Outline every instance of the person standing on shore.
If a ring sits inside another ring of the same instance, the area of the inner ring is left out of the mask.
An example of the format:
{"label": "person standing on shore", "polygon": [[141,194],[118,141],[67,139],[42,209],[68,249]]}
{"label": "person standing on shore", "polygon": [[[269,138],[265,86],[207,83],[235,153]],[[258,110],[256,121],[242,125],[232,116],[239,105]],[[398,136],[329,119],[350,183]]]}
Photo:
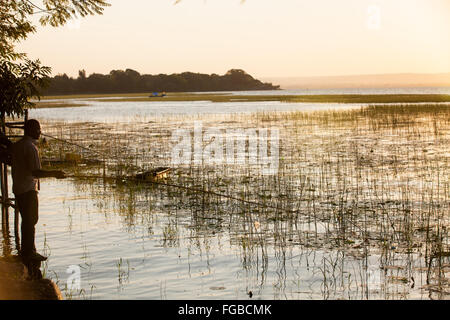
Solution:
{"label": "person standing on shore", "polygon": [[47,258],[36,252],[35,243],[35,226],[38,221],[38,178],[53,177],[60,179],[65,178],[64,172],[59,170],[42,170],[38,149],[35,144],[35,141],[40,138],[41,130],[40,124],[37,120],[31,119],[25,122],[24,127],[24,137],[12,145],[12,168],[13,190],[16,200],[16,205],[20,213],[22,221],[21,226],[21,245],[20,256],[27,261],[45,261]]}

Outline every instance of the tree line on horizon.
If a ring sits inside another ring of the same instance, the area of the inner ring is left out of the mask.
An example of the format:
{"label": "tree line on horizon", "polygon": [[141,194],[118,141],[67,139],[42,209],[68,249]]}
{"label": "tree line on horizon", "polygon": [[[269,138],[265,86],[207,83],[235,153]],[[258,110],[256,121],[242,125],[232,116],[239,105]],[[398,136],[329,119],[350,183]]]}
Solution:
{"label": "tree line on horizon", "polygon": [[77,78],[70,77],[65,74],[59,75],[49,78],[49,86],[42,91],[46,95],[87,94],[124,93],[157,92],[191,92],[224,91],[261,90],[275,90],[280,89],[280,86],[264,83],[254,78],[241,69],[232,69],[223,75],[186,72],[175,74],[142,75],[137,71],[130,69],[124,70],[113,70],[107,75],[96,73],[86,76],[86,70],[80,70]]}

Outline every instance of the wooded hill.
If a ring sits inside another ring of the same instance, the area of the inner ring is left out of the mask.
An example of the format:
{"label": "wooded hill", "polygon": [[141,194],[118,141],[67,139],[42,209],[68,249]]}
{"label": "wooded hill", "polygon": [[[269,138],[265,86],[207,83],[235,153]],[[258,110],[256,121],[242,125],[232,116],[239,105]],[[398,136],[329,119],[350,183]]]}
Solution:
{"label": "wooded hill", "polygon": [[131,69],[124,70],[112,70],[109,74],[105,75],[96,73],[86,76],[85,70],[80,70],[77,78],[68,77],[66,74],[54,76],[50,81],[49,87],[43,90],[44,95],[87,94],[120,93],[157,92],[193,92],[216,91],[270,90],[276,90],[281,88],[270,83],[264,83],[254,78],[241,69],[234,69],[230,70],[224,75],[210,74],[212,75],[188,72],[168,75],[164,74],[152,75],[142,75],[136,71]]}

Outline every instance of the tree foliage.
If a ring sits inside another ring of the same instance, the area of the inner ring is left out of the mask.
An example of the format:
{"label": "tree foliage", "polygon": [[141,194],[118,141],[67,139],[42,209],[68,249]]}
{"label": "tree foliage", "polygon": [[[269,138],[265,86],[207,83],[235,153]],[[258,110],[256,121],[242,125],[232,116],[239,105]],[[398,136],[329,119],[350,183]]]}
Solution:
{"label": "tree foliage", "polygon": [[5,116],[22,116],[24,108],[34,106],[29,100],[30,97],[39,96],[40,88],[46,86],[50,72],[50,68],[41,66],[39,60],[35,61],[28,60],[23,63],[13,63],[9,61],[2,61],[0,64],[0,107],[1,119]]}
{"label": "tree foliage", "polygon": [[71,18],[79,16],[84,17],[88,15],[102,14],[105,7],[110,6],[107,2],[103,0],[43,0],[44,5],[46,9],[41,9],[45,14],[40,18],[40,22],[43,26],[49,24],[55,27],[63,25]]}
{"label": "tree foliage", "polygon": [[80,70],[77,78],[70,78],[65,74],[56,76],[50,79],[50,85],[44,94],[51,95],[75,94],[118,93],[159,92],[184,92],[217,91],[261,90],[272,90],[279,89],[279,86],[274,86],[269,83],[263,83],[240,69],[234,69],[230,70],[224,75],[211,74],[211,75],[198,73],[186,72],[178,74],[141,75],[137,71],[130,69],[124,70],[112,70],[108,75],[104,75],[95,73],[87,77],[85,70]]}
{"label": "tree foliage", "polygon": [[14,52],[14,44],[20,40],[26,39],[27,35],[35,31],[35,26],[33,26],[28,17],[33,14],[33,8],[31,4],[25,1],[20,1],[2,0],[0,3],[0,56],[2,60],[13,60],[24,57],[24,55]]}
{"label": "tree foliage", "polygon": [[14,46],[18,41],[23,40],[31,33],[35,32],[36,28],[31,19],[32,15],[40,14],[39,22],[43,25],[50,25],[55,27],[63,25],[70,19],[80,16],[84,17],[88,15],[102,14],[105,7],[110,5],[104,0],[42,0],[43,7],[38,6],[33,2],[29,0],[0,0],[0,55],[2,59],[12,60],[25,57],[24,55],[14,51]]}
{"label": "tree foliage", "polygon": [[42,66],[39,60],[31,61],[27,58],[25,53],[16,52],[15,47],[18,41],[26,39],[29,34],[36,31],[36,27],[33,23],[31,17],[36,14],[40,14],[39,22],[43,25],[60,26],[64,24],[70,19],[79,16],[83,17],[88,15],[101,14],[109,4],[104,0],[42,0],[42,7],[29,0],[0,0],[0,83],[1,87],[0,100],[0,115],[22,115],[24,107],[32,107],[33,103],[29,101],[33,97],[39,98],[40,94],[39,88],[44,87],[50,73],[50,68]]}

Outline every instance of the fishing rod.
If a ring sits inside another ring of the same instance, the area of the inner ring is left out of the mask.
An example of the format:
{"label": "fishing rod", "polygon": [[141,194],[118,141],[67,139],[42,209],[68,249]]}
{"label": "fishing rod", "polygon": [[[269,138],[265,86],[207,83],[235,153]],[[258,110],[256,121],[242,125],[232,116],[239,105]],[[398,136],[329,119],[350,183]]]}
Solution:
{"label": "fishing rod", "polygon": [[111,156],[101,152],[94,150],[91,149],[78,144],[61,138],[54,137],[54,136],[42,133],[40,134],[45,137],[46,137],[59,141],[63,143],[69,144],[75,146],[88,152],[96,154],[103,157],[104,159],[107,158],[109,159],[107,160],[114,160],[118,161],[118,158],[112,158]]}
{"label": "fishing rod", "polygon": [[[153,179],[148,179],[128,176],[114,177],[103,175],[66,175],[66,178],[81,179],[94,179],[130,181],[141,183],[147,183],[167,187],[171,187],[193,192],[208,194],[256,206],[271,209],[278,211],[282,211],[289,214],[295,214],[299,212],[299,210],[291,210],[256,201],[248,200],[225,194],[222,194],[214,191],[208,190],[185,186],[177,184],[164,182]],[[76,146],[82,149],[96,154],[101,156],[105,159],[120,161],[122,159],[116,158],[112,158],[111,156],[104,153],[93,150],[67,140],[59,138],[46,134],[41,134],[44,136],[58,141]],[[353,222],[350,222],[353,226],[361,231],[361,228]]]}
{"label": "fishing rod", "polygon": [[[69,178],[80,179],[95,179],[112,180],[116,181],[119,180],[123,182],[126,181],[134,181],[140,183],[147,183],[161,186],[178,188],[183,190],[212,195],[256,206],[269,209],[273,209],[277,211],[281,211],[290,214],[295,214],[299,213],[299,210],[290,210],[286,208],[282,208],[268,204],[255,201],[248,200],[229,195],[223,194],[213,191],[191,187],[153,180],[145,180],[140,178],[134,177],[126,177],[128,176],[117,177],[94,175],[71,175],[65,177]],[[358,226],[355,222],[351,221],[350,220],[350,224],[357,229],[362,232],[362,228]],[[314,216],[310,213],[304,213],[304,215],[309,216]]]}
{"label": "fishing rod", "polygon": [[[254,201],[247,200],[229,195],[218,193],[213,191],[196,188],[153,180],[145,179],[134,177],[125,176],[119,177],[109,177],[102,175],[66,175],[66,178],[93,179],[101,179],[116,180],[125,180],[146,183],[168,187],[172,187],[189,191],[195,192],[204,193],[237,201],[249,204],[272,209],[279,210],[281,209],[277,206],[277,207],[269,205]],[[42,136],[46,137],[68,144],[78,147],[84,150],[98,155],[103,157],[104,159],[120,161],[120,159],[116,158],[111,158],[111,156],[101,152],[97,151],[91,149],[70,141],[47,134],[41,133]],[[282,210],[291,213],[295,213],[295,211]]]}
{"label": "fishing rod", "polygon": [[241,202],[253,205],[272,209],[285,211],[289,213],[294,213],[297,211],[291,211],[281,208],[255,201],[248,200],[225,194],[219,193],[214,191],[202,189],[164,182],[154,180],[142,179],[141,178],[124,176],[120,177],[116,177],[96,175],[67,175],[66,178],[83,179],[98,179],[111,180],[118,181],[116,180],[125,181],[134,181],[140,183],[146,183],[168,187],[172,187],[189,191],[208,194]]}

